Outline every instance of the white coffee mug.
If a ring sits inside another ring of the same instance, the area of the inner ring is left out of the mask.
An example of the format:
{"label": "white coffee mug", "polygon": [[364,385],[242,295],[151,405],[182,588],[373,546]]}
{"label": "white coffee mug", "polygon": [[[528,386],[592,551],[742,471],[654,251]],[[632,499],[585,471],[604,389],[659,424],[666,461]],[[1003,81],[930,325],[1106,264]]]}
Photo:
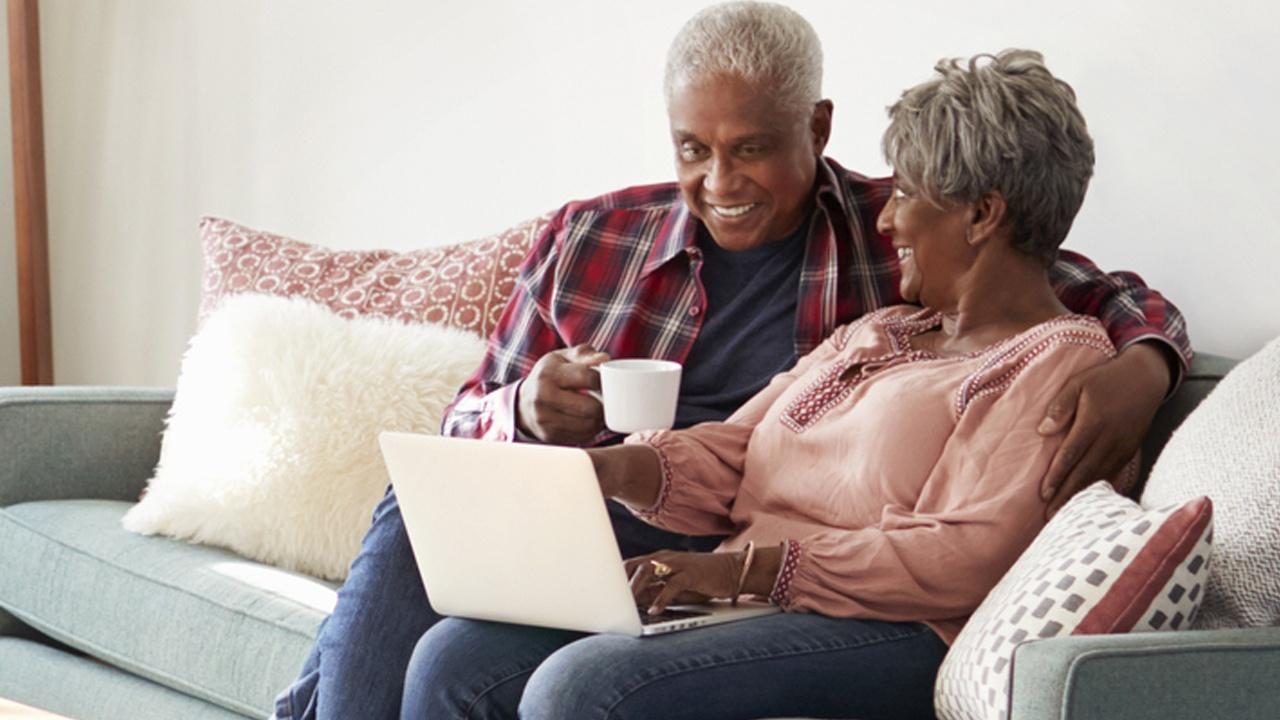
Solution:
{"label": "white coffee mug", "polygon": [[672,361],[649,359],[621,359],[608,361],[594,367],[601,375],[601,393],[590,393],[603,403],[606,427],[618,433],[628,433],[671,428],[674,422],[681,379],[681,364]]}

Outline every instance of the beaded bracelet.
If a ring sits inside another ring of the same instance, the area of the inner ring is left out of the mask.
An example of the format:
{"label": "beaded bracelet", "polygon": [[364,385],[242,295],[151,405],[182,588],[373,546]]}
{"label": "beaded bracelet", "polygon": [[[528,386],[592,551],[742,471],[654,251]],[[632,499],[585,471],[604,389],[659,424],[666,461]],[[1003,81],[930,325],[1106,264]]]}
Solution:
{"label": "beaded bracelet", "polygon": [[745,549],[746,555],[739,579],[731,601],[731,605],[736,606],[743,589],[754,558],[755,547],[753,541],[748,541]]}

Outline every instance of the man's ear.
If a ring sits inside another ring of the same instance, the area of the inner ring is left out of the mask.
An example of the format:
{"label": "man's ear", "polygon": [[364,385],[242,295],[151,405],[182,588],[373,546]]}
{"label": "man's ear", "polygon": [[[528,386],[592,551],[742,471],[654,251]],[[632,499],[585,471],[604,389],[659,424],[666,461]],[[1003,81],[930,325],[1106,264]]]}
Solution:
{"label": "man's ear", "polygon": [[820,156],[822,155],[829,140],[832,126],[833,104],[831,100],[824,99],[816,103],[810,121],[810,129],[815,155]]}
{"label": "man's ear", "polygon": [[1004,196],[998,191],[989,191],[981,196],[974,204],[974,214],[971,220],[966,237],[968,243],[976,246],[994,237],[996,233],[1005,223],[1008,217],[1008,208]]}

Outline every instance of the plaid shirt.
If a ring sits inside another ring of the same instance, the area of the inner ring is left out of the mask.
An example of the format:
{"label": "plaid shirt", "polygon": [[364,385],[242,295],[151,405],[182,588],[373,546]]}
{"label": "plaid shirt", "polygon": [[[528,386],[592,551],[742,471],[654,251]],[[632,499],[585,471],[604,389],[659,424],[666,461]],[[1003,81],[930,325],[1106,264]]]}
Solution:
{"label": "plaid shirt", "polygon": [[[691,216],[674,183],[629,188],[591,200],[570,203],[559,210],[535,242],[522,267],[515,291],[489,341],[485,358],[446,411],[442,429],[444,435],[502,440],[516,440],[516,400],[520,382],[542,355],[584,342],[617,358],[650,357],[683,361],[697,336],[706,302],[699,278],[701,255],[695,243],[699,221]],[[837,327],[875,309],[900,302],[898,260],[890,238],[875,231],[875,220],[891,192],[891,178],[870,179],[826,159],[819,161],[815,211],[800,279],[795,335],[797,357],[809,352]],[[1083,256],[1064,251],[1050,274],[1057,293],[1070,310],[1100,318],[1118,349],[1148,338],[1166,343],[1185,366],[1192,356],[1181,313],[1132,273],[1104,274]],[[613,437],[604,431],[595,442]]]}

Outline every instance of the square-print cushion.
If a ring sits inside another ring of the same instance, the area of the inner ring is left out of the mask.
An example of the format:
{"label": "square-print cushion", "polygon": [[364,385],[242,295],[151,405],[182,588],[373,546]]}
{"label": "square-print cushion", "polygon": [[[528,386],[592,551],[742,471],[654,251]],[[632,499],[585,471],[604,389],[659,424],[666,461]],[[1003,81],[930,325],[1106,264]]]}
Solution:
{"label": "square-print cushion", "polygon": [[982,603],[956,639],[940,669],[935,687],[935,709],[942,720],[1006,720],[1009,712],[1009,687],[1016,648],[1023,642],[1058,636],[1186,629],[1199,606],[1208,572],[1212,537],[1212,503],[1206,496],[1148,511],[1116,493],[1105,480],[1080,492],[1059,511]]}
{"label": "square-print cushion", "polygon": [[459,328],[487,337],[497,322],[514,287],[518,269],[535,237],[547,224],[550,214],[531,219],[490,237],[458,244],[399,253],[387,250],[333,250],[213,217],[203,217],[200,227],[204,264],[200,318],[202,322],[224,297],[247,292],[301,298],[327,306],[344,318],[367,316],[395,319],[408,323],[429,323]]}

